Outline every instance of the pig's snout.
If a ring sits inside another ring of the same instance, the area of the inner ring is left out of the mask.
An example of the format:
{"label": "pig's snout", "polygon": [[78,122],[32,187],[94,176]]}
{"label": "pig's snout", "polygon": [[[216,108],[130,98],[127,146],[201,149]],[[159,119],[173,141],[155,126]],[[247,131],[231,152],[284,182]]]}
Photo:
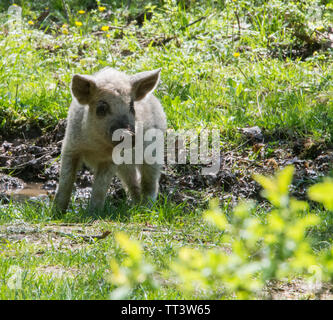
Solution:
{"label": "pig's snout", "polygon": [[115,131],[120,129],[122,130],[126,130],[133,133],[135,132],[135,128],[133,123],[133,126],[129,121],[128,117],[126,115],[118,117],[116,120],[114,120],[110,127],[110,131],[111,137]]}
{"label": "pig's snout", "polygon": [[132,141],[134,140],[135,136],[135,127],[129,123],[128,119],[126,116],[122,116],[115,122],[110,126],[110,131],[109,133],[112,138],[112,142],[116,145],[124,141],[126,136],[130,136]]}

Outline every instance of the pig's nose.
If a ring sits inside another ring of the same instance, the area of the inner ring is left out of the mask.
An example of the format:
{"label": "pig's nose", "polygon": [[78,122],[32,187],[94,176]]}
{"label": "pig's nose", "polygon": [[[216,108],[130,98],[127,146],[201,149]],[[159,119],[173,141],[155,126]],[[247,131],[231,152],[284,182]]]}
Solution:
{"label": "pig's nose", "polygon": [[132,125],[128,124],[127,129],[129,131],[134,134],[135,132],[135,127]]}
{"label": "pig's nose", "polygon": [[111,126],[109,130],[111,137],[116,130],[120,130],[129,131],[133,135],[135,132],[135,127],[131,125],[123,125],[121,126],[117,125],[115,126]]}

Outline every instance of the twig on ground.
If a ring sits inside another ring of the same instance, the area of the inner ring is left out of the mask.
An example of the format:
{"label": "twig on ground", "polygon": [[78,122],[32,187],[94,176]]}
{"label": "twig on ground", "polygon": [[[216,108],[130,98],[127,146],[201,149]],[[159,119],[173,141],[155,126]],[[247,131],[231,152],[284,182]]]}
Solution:
{"label": "twig on ground", "polygon": [[88,242],[95,242],[95,240],[100,240],[106,238],[110,233],[111,235],[111,231],[105,231],[100,235],[76,235],[71,233],[67,233],[59,231],[51,230],[47,230],[48,233],[52,233],[62,237],[67,237],[72,238],[76,240],[81,239]]}
{"label": "twig on ground", "polygon": [[238,28],[238,35],[240,39],[241,36],[241,28],[239,16],[237,10],[235,10],[235,15],[237,20]]}
{"label": "twig on ground", "polygon": [[207,16],[203,16],[194,21],[190,23],[185,26],[180,27],[179,30],[183,30],[205,19],[208,19],[212,17],[215,13],[210,14],[212,15]]}

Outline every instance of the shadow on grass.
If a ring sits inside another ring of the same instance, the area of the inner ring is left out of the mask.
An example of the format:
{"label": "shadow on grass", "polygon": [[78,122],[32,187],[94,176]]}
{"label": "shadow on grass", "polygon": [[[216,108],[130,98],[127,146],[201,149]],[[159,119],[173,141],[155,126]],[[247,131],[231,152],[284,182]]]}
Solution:
{"label": "shadow on grass", "polygon": [[125,223],[132,222],[136,222],[140,223],[144,222],[159,223],[172,223],[182,217],[188,216],[193,214],[192,210],[187,210],[187,203],[185,200],[183,203],[177,204],[169,200],[167,195],[161,193],[156,201],[144,205],[142,204],[131,204],[126,198],[116,199],[108,196],[103,210],[93,212],[89,212],[87,204],[80,202],[79,206],[68,211],[63,219],[65,219],[69,222],[90,222],[98,220],[104,220]]}
{"label": "shadow on grass", "polygon": [[88,200],[76,199],[73,198],[68,209],[65,214],[52,211],[52,203],[49,199],[45,200],[28,200],[24,202],[19,202],[11,201],[9,204],[0,206],[0,221],[5,223],[17,220],[21,220],[30,223],[46,223],[50,222],[65,223],[78,223],[89,224],[95,221],[110,221],[123,223],[136,222],[134,223],[173,224],[197,214],[189,207],[187,201],[180,203],[176,203],[168,198],[167,194],[160,194],[156,201],[147,205],[134,205],[129,202],[126,197],[120,198],[107,197],[103,210],[92,212],[88,211]]}

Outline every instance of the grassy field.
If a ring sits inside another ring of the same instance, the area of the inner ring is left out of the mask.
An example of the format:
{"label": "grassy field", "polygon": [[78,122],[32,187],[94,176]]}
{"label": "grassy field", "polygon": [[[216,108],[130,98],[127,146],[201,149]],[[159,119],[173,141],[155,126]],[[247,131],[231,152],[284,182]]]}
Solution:
{"label": "grassy field", "polygon": [[[178,258],[180,248],[230,250],[219,229],[206,223],[202,216],[212,198],[219,198],[221,211],[230,218],[235,205],[245,197],[256,201],[249,214],[265,224],[273,206],[259,195],[259,185],[251,179],[253,173],[271,173],[289,163],[296,165],[296,178],[291,189],[297,197],[307,200],[306,189],[315,182],[322,181],[322,176],[332,176],[332,167],[318,168],[323,156],[331,157],[333,145],[333,7],[331,1],[222,1],[153,1],[148,5],[143,1],[134,1],[126,8],[127,1],[38,1],[16,1],[22,8],[21,28],[8,24],[7,8],[13,2],[5,0],[0,5],[0,143],[26,137],[34,130],[46,135],[54,129],[60,120],[66,117],[71,98],[69,87],[72,75],[76,73],[89,74],[108,66],[130,73],[161,68],[161,81],[156,92],[167,114],[169,129],[187,129],[218,128],[221,132],[221,146],[232,178],[230,184],[239,185],[238,193],[207,181],[201,183],[195,166],[167,167],[161,183],[161,196],[152,208],[128,205],[124,196],[112,197],[101,216],[90,216],[85,209],[87,201],[73,196],[73,204],[64,217],[54,218],[50,209],[50,199],[35,199],[22,203],[12,201],[7,204],[0,202],[0,299],[103,299],[125,297],[136,299],[235,298],[232,294],[225,294],[222,287],[209,294],[199,290],[190,293],[183,290],[170,267]],[[303,216],[312,213],[322,221],[306,234],[316,256],[332,248],[333,212],[311,202]],[[141,261],[127,273],[129,292],[115,291],[121,281],[111,277],[118,264],[126,262],[125,253],[132,243],[114,239],[118,232],[124,232],[141,243],[145,262]],[[281,286],[282,298],[308,299],[319,297],[310,290],[302,290],[302,275],[291,274],[278,284],[268,285],[269,297],[274,299],[274,288]],[[261,141],[251,142],[241,129],[258,126],[262,134]],[[184,176],[195,182],[182,187]],[[1,168],[3,173],[15,175],[17,171]],[[319,293],[330,298],[329,288]],[[138,280],[138,275],[144,275],[145,281]],[[256,298],[262,298],[264,293],[257,293]]]}

